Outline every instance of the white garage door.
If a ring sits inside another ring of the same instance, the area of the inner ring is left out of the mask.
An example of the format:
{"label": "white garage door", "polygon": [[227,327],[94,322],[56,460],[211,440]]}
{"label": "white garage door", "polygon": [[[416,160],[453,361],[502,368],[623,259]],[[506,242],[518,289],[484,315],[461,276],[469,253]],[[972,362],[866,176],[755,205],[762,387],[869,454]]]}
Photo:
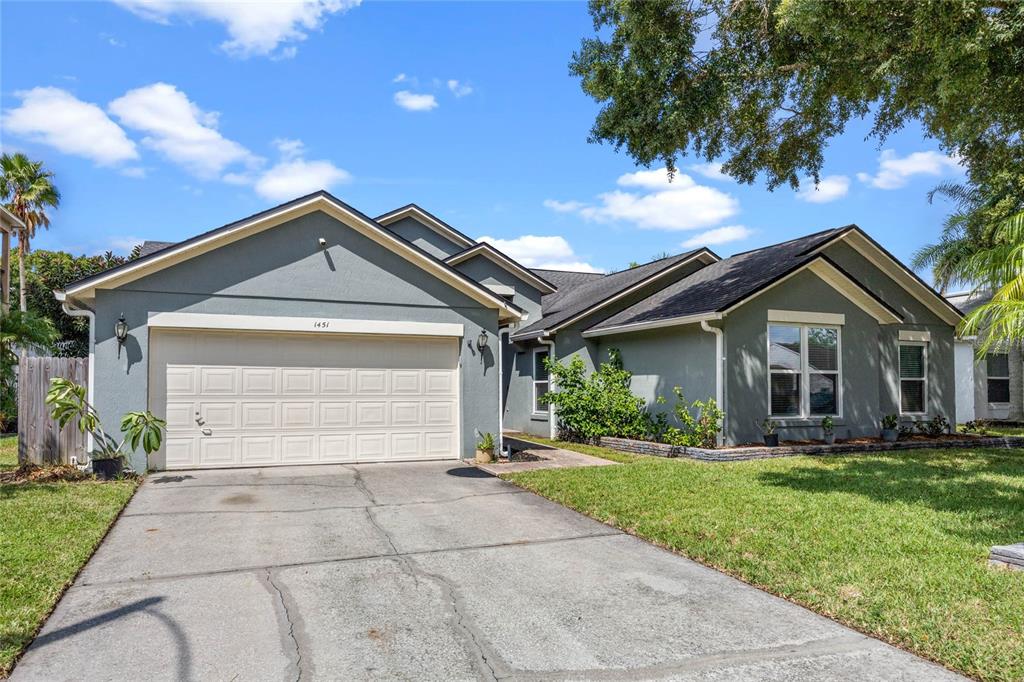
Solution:
{"label": "white garage door", "polygon": [[452,338],[250,333],[152,330],[151,399],[154,412],[166,414],[167,428],[163,466],[167,469],[458,458],[458,341]]}

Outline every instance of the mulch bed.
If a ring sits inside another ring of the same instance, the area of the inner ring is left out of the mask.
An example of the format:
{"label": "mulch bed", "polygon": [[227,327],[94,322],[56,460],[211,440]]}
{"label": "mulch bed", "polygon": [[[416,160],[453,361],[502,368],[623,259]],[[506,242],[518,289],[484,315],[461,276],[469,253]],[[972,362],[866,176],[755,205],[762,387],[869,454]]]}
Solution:
{"label": "mulch bed", "polygon": [[0,473],[0,484],[72,482],[93,479],[93,476],[80,470],[75,466],[67,464],[62,464],[43,467],[32,463],[26,463],[13,470]]}

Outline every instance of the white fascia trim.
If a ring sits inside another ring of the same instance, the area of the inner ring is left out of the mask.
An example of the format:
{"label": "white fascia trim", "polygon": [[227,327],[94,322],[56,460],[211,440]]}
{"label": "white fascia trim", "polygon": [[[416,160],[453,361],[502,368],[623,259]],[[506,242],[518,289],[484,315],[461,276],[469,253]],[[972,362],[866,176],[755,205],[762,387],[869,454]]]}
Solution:
{"label": "white fascia trim", "polygon": [[706,322],[712,320],[722,319],[723,315],[719,313],[692,315],[642,322],[619,325],[598,329],[584,331],[581,336],[588,338],[661,328]]}
{"label": "white fascia trim", "polygon": [[422,224],[457,244],[464,247],[471,246],[476,243],[455,232],[421,209],[415,206],[408,206],[379,216],[375,221],[383,225],[389,225],[406,217],[412,217]]}
{"label": "white fascia trim", "polygon": [[696,260],[710,259],[710,263],[718,260],[714,255],[703,250],[690,257],[652,275],[619,292],[613,296],[598,303],[582,311],[576,315],[544,331],[544,335],[549,335],[576,322],[609,305],[633,293],[646,285],[672,273]]}
{"label": "white fascia trim", "polygon": [[90,297],[96,288],[115,288],[151,273],[310,213],[320,210],[434,275],[482,304],[499,309],[499,319],[520,320],[523,314],[502,299],[476,284],[455,276],[439,263],[421,253],[412,245],[324,196],[315,196],[303,202],[248,220],[228,229],[220,230],[200,240],[166,249],[154,258],[141,261],[79,286],[64,290],[68,295]]}
{"label": "white fascia trim", "polygon": [[769,309],[767,312],[768,322],[774,322],[797,323],[806,324],[824,324],[838,326],[845,325],[845,315],[843,314]]}
{"label": "white fascia trim", "polygon": [[497,294],[505,296],[510,296],[515,294],[515,288],[511,286],[499,284],[489,284],[485,283],[484,286],[491,291]]}
{"label": "white fascia trim", "polygon": [[494,251],[493,247],[489,247],[484,242],[448,258],[444,262],[454,266],[478,255],[482,255],[500,267],[526,282],[543,293],[552,293],[558,290],[547,283],[513,260],[506,258],[501,254]]}
{"label": "white fascia trim", "polygon": [[0,216],[4,220],[0,220],[0,224],[5,228],[9,228],[8,231],[12,231],[19,228],[24,228],[25,226],[21,219],[15,214],[6,208],[7,207],[0,206]]}
{"label": "white fascia trim", "polygon": [[899,341],[922,342],[931,342],[931,334],[929,331],[899,330]]}
{"label": "white fascia trim", "polygon": [[162,312],[148,314],[148,326],[158,328],[283,332],[285,333],[309,333],[457,337],[465,336],[463,324],[422,322],[295,317]]}
{"label": "white fascia trim", "polygon": [[[856,230],[852,230],[839,238],[882,271],[946,323],[955,326],[959,324],[961,317],[948,307],[942,299],[907,271],[906,267],[880,249]],[[830,241],[817,249],[820,253],[834,242]]]}

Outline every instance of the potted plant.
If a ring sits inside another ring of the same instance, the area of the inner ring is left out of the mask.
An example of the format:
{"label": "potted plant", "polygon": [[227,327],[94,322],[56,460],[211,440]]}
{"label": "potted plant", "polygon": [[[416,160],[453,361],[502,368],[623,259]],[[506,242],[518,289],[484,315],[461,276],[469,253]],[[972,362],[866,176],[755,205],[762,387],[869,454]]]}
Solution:
{"label": "potted plant", "polygon": [[899,433],[898,429],[899,419],[897,414],[889,414],[884,416],[881,421],[882,430],[881,431],[881,436],[884,442],[894,442],[897,440]]}
{"label": "potted plant", "polygon": [[147,456],[160,448],[166,423],[149,412],[128,412],[121,419],[120,430],[124,435],[120,442],[105,432],[95,409],[86,399],[86,388],[67,379],[55,377],[44,402],[51,406],[51,416],[62,428],[74,419],[78,429],[93,436],[94,449],[90,456],[93,473],[103,480],[118,478],[124,471],[124,459],[141,445]]}
{"label": "potted plant", "polygon": [[779,444],[779,435],[775,432],[779,424],[770,418],[766,418],[761,425],[763,436],[764,444],[769,447],[777,447]]}
{"label": "potted plant", "polygon": [[492,433],[482,433],[480,439],[477,444],[475,460],[478,463],[488,463],[492,462],[494,458],[495,441]]}
{"label": "potted plant", "polygon": [[823,430],[823,439],[825,444],[830,445],[834,444],[835,440],[834,423],[833,417],[827,416],[822,419],[821,425]]}

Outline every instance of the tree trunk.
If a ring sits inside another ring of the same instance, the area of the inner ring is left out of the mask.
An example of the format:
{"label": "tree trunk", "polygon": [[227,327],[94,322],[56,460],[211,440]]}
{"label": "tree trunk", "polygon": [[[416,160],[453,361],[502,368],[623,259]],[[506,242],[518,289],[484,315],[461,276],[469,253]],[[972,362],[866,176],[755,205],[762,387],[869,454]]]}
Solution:
{"label": "tree trunk", "polygon": [[25,269],[25,257],[27,237],[22,232],[19,236],[18,253],[19,275],[19,286],[20,308],[21,312],[27,312],[27,299]]}

